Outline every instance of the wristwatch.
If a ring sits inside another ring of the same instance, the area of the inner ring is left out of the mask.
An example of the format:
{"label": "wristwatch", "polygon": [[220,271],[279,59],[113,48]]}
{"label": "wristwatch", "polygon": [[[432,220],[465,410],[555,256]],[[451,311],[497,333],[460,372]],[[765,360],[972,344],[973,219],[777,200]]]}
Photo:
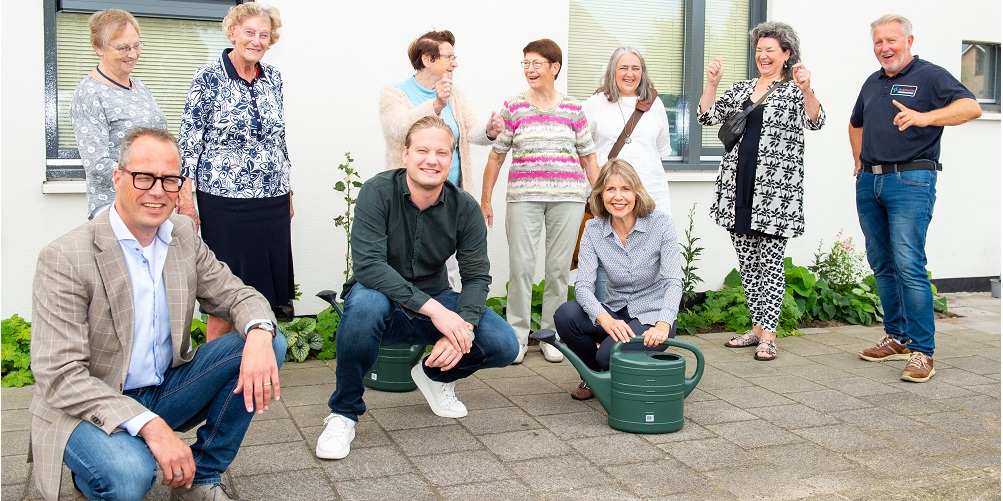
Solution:
{"label": "wristwatch", "polygon": [[274,325],[270,322],[257,322],[259,323],[252,324],[249,328],[247,332],[249,332],[254,329],[260,329],[270,333],[274,339],[276,332],[275,334],[275,329]]}

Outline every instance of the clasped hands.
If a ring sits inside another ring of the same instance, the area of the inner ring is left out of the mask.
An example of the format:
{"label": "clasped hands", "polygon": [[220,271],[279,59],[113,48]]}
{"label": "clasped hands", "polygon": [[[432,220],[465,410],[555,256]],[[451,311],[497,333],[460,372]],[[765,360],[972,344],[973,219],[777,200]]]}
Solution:
{"label": "clasped hands", "polygon": [[[636,336],[628,324],[622,320],[613,318],[608,312],[604,312],[596,317],[596,323],[611,337],[617,341],[625,343]],[[643,345],[650,347],[654,347],[663,343],[668,337],[669,332],[671,328],[666,322],[658,321],[656,325],[647,329],[642,335],[644,339]]]}

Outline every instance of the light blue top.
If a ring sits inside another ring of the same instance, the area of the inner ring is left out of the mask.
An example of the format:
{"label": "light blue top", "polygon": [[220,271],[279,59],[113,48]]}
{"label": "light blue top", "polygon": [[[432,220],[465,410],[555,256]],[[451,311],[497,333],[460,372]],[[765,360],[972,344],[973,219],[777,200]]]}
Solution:
{"label": "light blue top", "polygon": [[[132,351],[124,390],[160,385],[173,358],[168,305],[165,285],[162,278],[168,247],[172,239],[173,223],[169,220],[161,224],[153,241],[149,247],[143,248],[122,220],[113,204],[109,210],[109,219],[112,229],[122,248],[132,287],[135,320]],[[144,425],[158,415],[151,411],[147,411],[126,421],[120,426],[135,436]]]}
{"label": "light blue top", "polygon": [[[459,144],[459,129],[452,111],[451,107],[448,103],[447,106],[441,111],[440,116],[449,126],[453,132],[456,146],[453,151],[452,162],[448,180],[458,187],[460,179],[460,163],[458,146]],[[428,89],[423,86],[413,76],[396,85],[408,98],[415,107],[436,98],[436,93],[434,89]]]}

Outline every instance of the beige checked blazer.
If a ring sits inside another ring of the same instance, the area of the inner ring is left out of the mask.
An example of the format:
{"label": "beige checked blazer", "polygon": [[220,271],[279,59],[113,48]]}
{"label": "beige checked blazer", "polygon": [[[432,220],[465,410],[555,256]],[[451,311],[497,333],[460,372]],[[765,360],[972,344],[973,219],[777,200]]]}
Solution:
{"label": "beige checked blazer", "polygon": [[[142,405],[122,393],[128,370],[134,331],[133,292],[123,252],[104,211],[101,215],[61,237],[43,249],[38,258],[33,290],[33,314],[31,348],[31,367],[37,383],[29,409],[32,416],[29,461],[33,460],[36,485],[46,500],[57,499],[60,487],[61,467],[65,446],[72,431],[84,419],[110,434],[122,423],[146,410]],[[254,319],[275,320],[267,300],[251,287],[243,284],[206,246],[199,236],[190,217],[174,215],[170,218],[174,225],[163,273],[168,302],[173,350],[172,368],[190,362],[195,353],[190,343],[190,326],[196,298],[207,313],[229,319],[239,327]]]}

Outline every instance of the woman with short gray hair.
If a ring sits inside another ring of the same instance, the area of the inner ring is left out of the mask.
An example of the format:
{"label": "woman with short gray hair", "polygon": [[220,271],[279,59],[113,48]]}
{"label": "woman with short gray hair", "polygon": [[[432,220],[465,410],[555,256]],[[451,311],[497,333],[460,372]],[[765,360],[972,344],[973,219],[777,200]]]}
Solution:
{"label": "woman with short gray hair", "polygon": [[800,60],[799,38],[788,24],[772,21],[757,25],[750,33],[755,49],[758,78],[736,82],[719,97],[715,98],[722,75],[722,59],[717,57],[707,68],[707,85],[700,100],[698,121],[704,125],[721,124],[738,112],[748,110],[745,129],[737,144],[724,152],[716,182],[715,196],[710,213],[717,224],[729,230],[739,261],[739,268],[750,311],[753,328],[725,343],[728,348],[757,347],[753,358],[758,361],[771,361],[777,358],[776,334],[785,287],[783,261],[787,240],[804,233],[803,194],[804,158],[804,129],[819,130],[825,123],[825,114],[811,87],[811,73]]}

